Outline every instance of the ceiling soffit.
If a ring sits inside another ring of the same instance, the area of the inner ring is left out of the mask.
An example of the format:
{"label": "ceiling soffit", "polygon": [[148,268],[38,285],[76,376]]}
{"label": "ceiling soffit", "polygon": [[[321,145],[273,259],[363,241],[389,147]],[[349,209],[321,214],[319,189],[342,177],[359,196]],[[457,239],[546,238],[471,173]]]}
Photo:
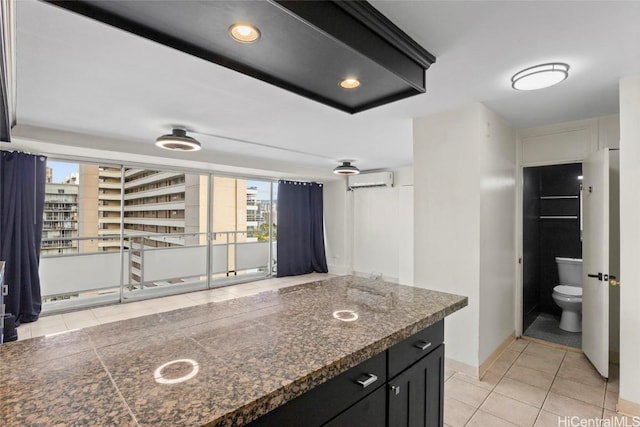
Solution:
{"label": "ceiling soffit", "polygon": [[[366,1],[146,1],[124,0],[69,1],[45,0],[47,2],[253,77],[316,101],[352,114],[425,92],[425,71],[435,61],[434,57]],[[228,32],[230,26],[238,22],[249,22],[260,30],[261,38],[253,43],[239,43],[231,38]],[[342,79],[356,77],[362,83],[356,89],[345,89],[340,86]]]}

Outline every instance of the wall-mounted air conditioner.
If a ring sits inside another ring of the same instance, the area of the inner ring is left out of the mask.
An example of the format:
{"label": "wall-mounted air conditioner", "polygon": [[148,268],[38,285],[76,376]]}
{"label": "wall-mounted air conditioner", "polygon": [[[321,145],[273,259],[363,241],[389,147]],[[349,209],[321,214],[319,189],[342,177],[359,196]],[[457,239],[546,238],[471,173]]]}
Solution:
{"label": "wall-mounted air conditioner", "polygon": [[379,172],[362,173],[358,175],[348,176],[348,189],[351,190],[359,188],[382,187],[393,187],[393,172],[387,171]]}

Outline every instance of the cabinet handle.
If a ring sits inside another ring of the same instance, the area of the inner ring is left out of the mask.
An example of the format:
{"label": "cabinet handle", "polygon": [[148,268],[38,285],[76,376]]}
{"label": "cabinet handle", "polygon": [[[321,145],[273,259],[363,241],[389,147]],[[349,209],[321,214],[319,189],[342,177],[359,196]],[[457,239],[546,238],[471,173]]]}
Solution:
{"label": "cabinet handle", "polygon": [[358,384],[362,386],[362,388],[365,388],[374,383],[378,380],[377,376],[373,374],[366,374],[366,377],[364,377],[356,381]]}
{"label": "cabinet handle", "polygon": [[422,341],[420,341],[416,343],[413,346],[423,351],[431,347],[432,343],[430,342]]}
{"label": "cabinet handle", "polygon": [[390,388],[392,392],[396,395],[399,395],[400,391],[400,386],[392,385],[391,384]]}

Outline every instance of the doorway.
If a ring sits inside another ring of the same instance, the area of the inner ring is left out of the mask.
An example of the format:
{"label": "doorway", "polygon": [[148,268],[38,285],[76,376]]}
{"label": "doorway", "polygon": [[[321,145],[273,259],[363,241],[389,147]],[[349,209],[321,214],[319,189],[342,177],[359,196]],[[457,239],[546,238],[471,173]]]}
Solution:
{"label": "doorway", "polygon": [[560,283],[557,258],[569,259],[576,265],[582,258],[582,201],[581,197],[582,163],[577,163],[556,165],[523,168],[523,320],[523,335],[579,349],[582,345],[582,335],[580,331],[572,332],[559,326],[563,310],[553,298],[554,288],[565,283]]}

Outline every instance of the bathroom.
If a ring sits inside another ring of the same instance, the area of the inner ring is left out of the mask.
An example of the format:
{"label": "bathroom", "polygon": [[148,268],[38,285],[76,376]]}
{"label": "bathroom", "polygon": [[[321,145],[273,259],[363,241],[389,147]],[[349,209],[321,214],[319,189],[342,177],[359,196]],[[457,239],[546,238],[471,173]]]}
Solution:
{"label": "bathroom", "polygon": [[[581,313],[582,233],[582,206],[581,195],[582,165],[578,163],[523,168],[523,335],[576,348],[581,348],[580,317]],[[563,275],[565,271],[574,274],[575,278]],[[562,272],[562,281],[559,274],[559,267]]]}

